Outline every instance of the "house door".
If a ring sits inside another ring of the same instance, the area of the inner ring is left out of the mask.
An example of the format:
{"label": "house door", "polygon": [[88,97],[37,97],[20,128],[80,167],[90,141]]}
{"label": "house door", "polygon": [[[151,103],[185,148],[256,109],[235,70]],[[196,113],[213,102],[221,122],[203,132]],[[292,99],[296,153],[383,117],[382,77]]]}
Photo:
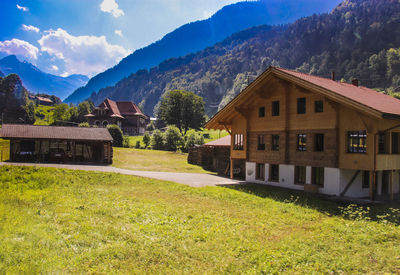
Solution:
{"label": "house door", "polygon": [[382,178],[381,193],[382,195],[386,195],[389,194],[389,172],[391,172],[386,170],[382,172]]}

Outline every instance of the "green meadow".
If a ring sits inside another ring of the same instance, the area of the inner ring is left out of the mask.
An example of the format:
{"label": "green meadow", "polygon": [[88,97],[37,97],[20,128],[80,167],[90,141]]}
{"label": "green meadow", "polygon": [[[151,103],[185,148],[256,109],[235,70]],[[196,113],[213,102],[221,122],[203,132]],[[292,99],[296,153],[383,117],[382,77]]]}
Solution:
{"label": "green meadow", "polygon": [[298,192],[255,185],[195,188],[168,182],[110,173],[88,172],[48,168],[17,167],[3,166],[0,171],[0,273],[18,274],[23,273],[76,273],[197,274],[224,273],[228,274],[283,273],[289,274],[304,273],[359,273],[400,273],[400,235],[398,205],[362,207],[339,204]]}

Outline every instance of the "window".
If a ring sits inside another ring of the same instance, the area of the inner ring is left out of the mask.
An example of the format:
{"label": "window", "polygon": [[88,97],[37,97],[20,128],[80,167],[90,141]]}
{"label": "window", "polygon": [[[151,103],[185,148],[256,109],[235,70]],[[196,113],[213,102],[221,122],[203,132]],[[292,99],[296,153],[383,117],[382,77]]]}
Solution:
{"label": "window", "polygon": [[259,117],[262,118],[260,117],[265,117],[265,107],[260,107],[259,110]]}
{"label": "window", "polygon": [[279,135],[272,135],[271,148],[272,151],[279,151]]}
{"label": "window", "polygon": [[324,134],[315,134],[315,151],[318,152],[323,152],[324,150]]}
{"label": "window", "polygon": [[297,137],[297,150],[300,151],[306,151],[306,134],[298,134]]}
{"label": "window", "polygon": [[258,150],[265,150],[265,136],[263,135],[258,135]]}
{"label": "window", "polygon": [[305,184],[306,182],[306,167],[304,166],[295,166],[295,184]]}
{"label": "window", "polygon": [[317,101],[315,101],[315,111],[316,113],[323,112],[323,101],[321,100]]}
{"label": "window", "polygon": [[102,125],[104,128],[108,126],[108,121],[103,121]]}
{"label": "window", "polygon": [[399,133],[396,132],[392,132],[392,154],[399,154]]}
{"label": "window", "polygon": [[362,188],[369,188],[370,184],[370,175],[369,171],[363,171],[362,178]]}
{"label": "window", "polygon": [[321,187],[325,186],[324,185],[324,168],[322,167],[312,167],[312,184],[315,184]]}
{"label": "window", "polygon": [[234,150],[243,150],[243,134],[235,134],[234,137]]}
{"label": "window", "polygon": [[298,98],[297,101],[297,113],[300,114],[305,114],[306,112],[306,98]]}
{"label": "window", "polygon": [[365,129],[360,131],[349,131],[347,132],[348,138],[348,152],[351,153],[366,153],[367,146],[366,143],[366,133]]}
{"label": "window", "polygon": [[260,163],[257,163],[256,166],[256,179],[259,180],[263,180],[264,182],[265,178],[265,165]]}
{"label": "window", "polygon": [[279,182],[279,165],[271,164],[270,167],[269,175],[270,175],[269,179],[270,181]]}
{"label": "window", "polygon": [[378,138],[378,153],[381,154],[385,154],[386,152],[386,137],[385,133],[379,133]]}
{"label": "window", "polygon": [[272,104],[272,116],[279,116],[280,114],[280,102],[278,101],[273,101]]}

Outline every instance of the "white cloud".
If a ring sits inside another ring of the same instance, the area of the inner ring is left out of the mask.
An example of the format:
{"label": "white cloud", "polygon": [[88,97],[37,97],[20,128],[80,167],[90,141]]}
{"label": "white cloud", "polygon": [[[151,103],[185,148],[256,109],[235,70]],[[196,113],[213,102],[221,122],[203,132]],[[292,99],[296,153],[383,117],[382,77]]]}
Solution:
{"label": "white cloud", "polygon": [[64,61],[65,65],[65,74],[82,74],[91,76],[103,71],[119,62],[123,57],[127,56],[130,52],[119,45],[113,45],[108,43],[105,36],[95,37],[97,36],[73,36],[60,28],[55,31],[54,30],[46,31],[46,34],[38,41],[41,47],[41,51],[46,52],[50,55],[58,58]]}
{"label": "white cloud", "polygon": [[115,0],[103,0],[103,1],[100,5],[100,7],[101,11],[105,12],[110,13],[115,17],[117,18],[118,17],[124,15],[124,14],[123,10],[119,9],[119,7]]}
{"label": "white cloud", "polygon": [[8,54],[11,54],[23,56],[28,59],[32,59],[36,60],[39,52],[39,49],[33,45],[26,41],[15,38],[11,40],[7,40],[2,42],[0,40],[0,52],[4,52]]}
{"label": "white cloud", "polygon": [[55,65],[52,65],[51,68],[52,70],[57,71],[60,69]]}
{"label": "white cloud", "polygon": [[19,6],[18,4],[16,5],[17,9],[21,10],[25,12],[29,11],[29,8],[21,6]]}
{"label": "white cloud", "polygon": [[29,31],[38,32],[36,33],[40,32],[40,29],[36,27],[35,26],[22,24],[22,29],[26,31]]}
{"label": "white cloud", "polygon": [[120,30],[115,30],[114,33],[121,37],[123,37],[122,31]]}

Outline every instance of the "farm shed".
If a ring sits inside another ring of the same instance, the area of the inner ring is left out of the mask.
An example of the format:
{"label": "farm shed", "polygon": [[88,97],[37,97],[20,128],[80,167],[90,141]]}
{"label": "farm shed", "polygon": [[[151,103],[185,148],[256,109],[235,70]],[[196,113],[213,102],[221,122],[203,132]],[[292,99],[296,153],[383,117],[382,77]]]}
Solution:
{"label": "farm shed", "polygon": [[216,171],[220,175],[229,175],[230,155],[230,150],[231,136],[228,135],[224,137],[210,142],[200,146],[195,146],[189,149],[188,162],[189,163],[201,166],[208,170]]}
{"label": "farm shed", "polygon": [[22,125],[4,124],[0,130],[0,137],[6,139],[10,140],[10,161],[25,162],[80,163],[100,163],[111,164],[113,155],[112,148],[112,138],[107,129],[103,128],[67,127],[49,126],[42,126]]}

